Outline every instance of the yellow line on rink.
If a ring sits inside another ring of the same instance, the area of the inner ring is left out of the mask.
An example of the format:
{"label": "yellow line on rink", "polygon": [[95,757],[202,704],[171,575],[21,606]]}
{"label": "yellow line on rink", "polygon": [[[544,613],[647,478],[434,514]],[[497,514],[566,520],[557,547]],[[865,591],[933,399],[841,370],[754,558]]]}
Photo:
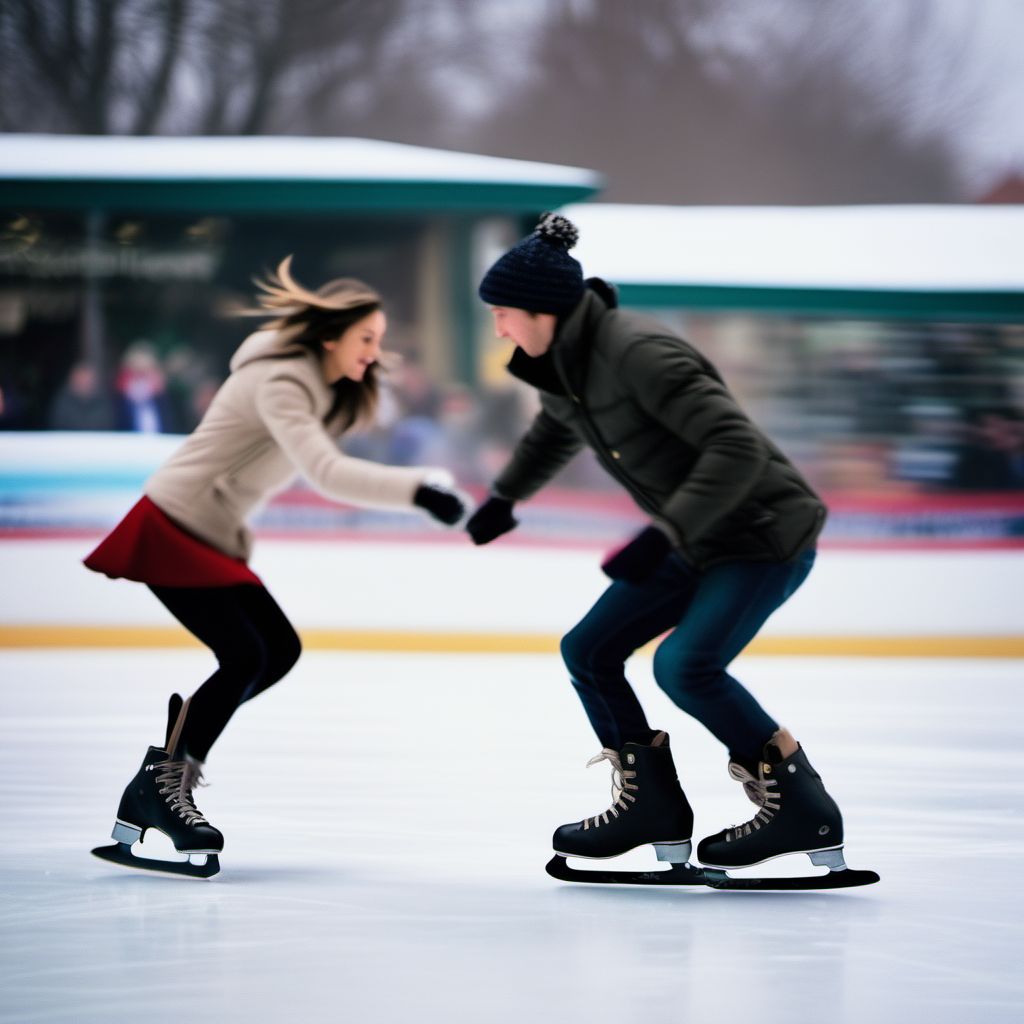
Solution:
{"label": "yellow line on rink", "polygon": [[959,635],[877,636],[768,636],[756,638],[743,653],[762,656],[825,656],[848,657],[911,658],[1024,658],[1024,636],[1004,635]]}
{"label": "yellow line on rink", "polygon": [[[814,636],[767,636],[757,637],[743,653],[760,656],[813,656],[915,658],[1024,658],[1024,635]],[[558,653],[559,637],[553,634],[385,630],[302,629],[303,646],[308,650],[433,653]],[[148,626],[0,625],[0,648],[199,648],[199,643],[181,627]]]}

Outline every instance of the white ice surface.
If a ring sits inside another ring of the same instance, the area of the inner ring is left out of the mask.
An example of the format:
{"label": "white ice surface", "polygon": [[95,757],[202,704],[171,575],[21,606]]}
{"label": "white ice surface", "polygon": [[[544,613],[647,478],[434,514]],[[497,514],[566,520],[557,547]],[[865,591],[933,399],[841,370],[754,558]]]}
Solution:
{"label": "white ice surface", "polygon": [[[555,657],[307,654],[286,681],[239,712],[211,757],[199,804],[228,837],[221,875],[205,883],[122,872],[90,857],[88,849],[107,840],[121,789],[161,730],[163,701],[173,688],[191,687],[211,666],[204,652],[0,651],[0,1023],[9,1024],[147,1022],[504,1022],[756,1021],[760,1024],[1020,1021],[1024,1015],[1021,861],[1024,847],[1020,738],[1024,667],[1018,662],[739,659],[736,670],[772,713],[791,726],[845,811],[848,864],[880,871],[882,884],[846,892],[787,894],[718,893],[708,890],[583,887],[555,882],[543,873],[553,826],[608,806],[607,771],[582,765],[597,747]],[[648,660],[638,659],[632,674],[653,723],[670,730],[680,772],[696,812],[696,837],[750,817],[751,807],[728,777],[719,745],[655,690]]]}

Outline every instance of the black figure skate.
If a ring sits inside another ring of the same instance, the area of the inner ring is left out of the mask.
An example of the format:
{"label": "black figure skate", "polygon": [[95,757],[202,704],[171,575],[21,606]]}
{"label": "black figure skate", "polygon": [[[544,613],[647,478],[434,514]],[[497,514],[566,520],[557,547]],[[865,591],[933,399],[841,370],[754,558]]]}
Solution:
{"label": "black figure skate", "polygon": [[[618,752],[607,748],[589,762],[588,766],[607,759],[612,765],[612,806],[599,815],[559,827],[552,837],[555,855],[546,866],[547,873],[560,880],[593,883],[660,885],[702,885],[704,881],[701,870],[689,864],[693,819],[692,810],[679,784],[669,748],[668,736],[660,731],[649,746],[629,742]],[[594,859],[615,857],[645,844],[653,844],[658,860],[669,863],[668,869],[648,871],[601,870],[576,870],[566,863],[567,856]]]}
{"label": "black figure skate", "polygon": [[[731,761],[728,774],[743,784],[746,794],[760,808],[754,818],[742,825],[729,828],[699,842],[698,853],[706,883],[717,889],[750,890],[797,890],[854,887],[880,881],[877,872],[847,869],[843,855],[843,821],[837,805],[825,790],[820,777],[809,762],[803,750],[784,729],[779,731],[765,747],[755,776],[743,766]],[[756,865],[771,859],[794,853],[808,854],[813,865],[829,867],[828,874],[799,877],[751,878],[730,876],[727,870]],[[784,757],[778,742],[795,751]]]}
{"label": "black figure skate", "polygon": [[[171,698],[166,742],[163,748],[150,747],[137,774],[124,791],[118,809],[112,836],[117,842],[91,851],[99,858],[124,866],[162,873],[198,878],[209,878],[219,871],[219,855],[223,847],[223,835],[207,821],[193,802],[192,791],[201,781],[201,763],[186,754],[178,740],[189,708],[176,693]],[[185,861],[150,859],[137,856],[131,850],[135,842],[142,842],[149,828],[165,833],[179,853],[188,856]]]}

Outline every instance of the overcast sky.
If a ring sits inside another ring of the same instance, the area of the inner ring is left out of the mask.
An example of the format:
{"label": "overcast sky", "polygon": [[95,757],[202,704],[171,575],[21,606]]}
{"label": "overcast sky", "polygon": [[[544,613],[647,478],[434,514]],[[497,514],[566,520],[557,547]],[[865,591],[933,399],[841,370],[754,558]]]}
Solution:
{"label": "overcast sky", "polygon": [[972,174],[998,168],[1016,169],[1017,173],[1024,175],[1024,2],[1015,0],[939,0],[953,32],[958,32],[965,25],[976,25],[977,40],[974,56],[979,75],[985,84],[976,122],[962,125],[965,158]]}

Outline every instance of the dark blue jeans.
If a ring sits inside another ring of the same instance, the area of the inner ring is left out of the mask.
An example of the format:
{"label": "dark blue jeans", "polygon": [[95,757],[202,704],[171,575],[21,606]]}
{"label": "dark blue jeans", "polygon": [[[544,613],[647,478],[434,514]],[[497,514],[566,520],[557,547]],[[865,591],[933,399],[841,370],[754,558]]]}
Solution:
{"label": "dark blue jeans", "polygon": [[640,646],[671,629],[655,652],[653,666],[656,682],[678,706],[698,720],[726,746],[732,758],[746,764],[760,760],[763,746],[779,726],[740,683],[725,670],[753,638],[770,615],[796,591],[811,570],[816,552],[810,551],[788,563],[734,562],[720,564],[700,573],[690,567],[673,553],[650,579],[638,584],[614,581],[587,614],[562,640],[562,656],[592,725],[602,745],[619,751],[625,742],[648,742],[655,735],[625,674],[625,662]]}

